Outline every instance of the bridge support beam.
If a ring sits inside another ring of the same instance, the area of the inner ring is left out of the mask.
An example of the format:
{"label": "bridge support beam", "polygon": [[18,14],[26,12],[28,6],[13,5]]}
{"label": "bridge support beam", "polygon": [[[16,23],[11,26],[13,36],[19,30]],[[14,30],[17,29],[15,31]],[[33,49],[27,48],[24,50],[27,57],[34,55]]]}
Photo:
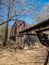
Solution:
{"label": "bridge support beam", "polygon": [[48,35],[45,34],[41,32],[39,33],[40,32],[36,32],[37,34],[37,36],[41,44],[46,46],[49,47],[49,42]]}

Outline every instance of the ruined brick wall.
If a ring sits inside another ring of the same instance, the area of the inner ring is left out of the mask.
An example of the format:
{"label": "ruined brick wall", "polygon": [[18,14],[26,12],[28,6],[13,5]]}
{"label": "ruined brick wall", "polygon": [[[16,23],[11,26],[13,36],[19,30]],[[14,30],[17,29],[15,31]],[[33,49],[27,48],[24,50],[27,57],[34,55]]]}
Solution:
{"label": "ruined brick wall", "polygon": [[21,30],[25,29],[27,27],[27,23],[24,21],[20,20],[16,20],[16,21],[11,28],[11,34],[14,35],[16,34]]}

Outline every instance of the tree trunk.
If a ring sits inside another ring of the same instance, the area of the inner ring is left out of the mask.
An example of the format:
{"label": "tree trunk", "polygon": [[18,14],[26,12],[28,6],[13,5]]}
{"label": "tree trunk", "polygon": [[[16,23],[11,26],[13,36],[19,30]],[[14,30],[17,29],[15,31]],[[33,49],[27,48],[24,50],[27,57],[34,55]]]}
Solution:
{"label": "tree trunk", "polygon": [[8,36],[8,23],[7,21],[5,32],[3,43],[3,46],[6,46],[6,44]]}

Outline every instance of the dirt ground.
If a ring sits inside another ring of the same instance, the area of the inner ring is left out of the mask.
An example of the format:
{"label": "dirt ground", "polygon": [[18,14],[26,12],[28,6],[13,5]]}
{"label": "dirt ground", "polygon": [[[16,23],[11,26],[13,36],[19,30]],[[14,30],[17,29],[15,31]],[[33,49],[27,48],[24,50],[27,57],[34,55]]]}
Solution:
{"label": "dirt ground", "polygon": [[[6,50],[6,48],[0,49],[0,65],[44,65],[45,60],[47,53],[46,47],[42,47],[44,48],[35,48],[28,50],[30,49],[24,50],[26,49],[19,50],[21,49],[17,49],[15,50],[16,49],[11,49],[7,48]],[[43,51],[42,52],[42,50],[43,50]]]}

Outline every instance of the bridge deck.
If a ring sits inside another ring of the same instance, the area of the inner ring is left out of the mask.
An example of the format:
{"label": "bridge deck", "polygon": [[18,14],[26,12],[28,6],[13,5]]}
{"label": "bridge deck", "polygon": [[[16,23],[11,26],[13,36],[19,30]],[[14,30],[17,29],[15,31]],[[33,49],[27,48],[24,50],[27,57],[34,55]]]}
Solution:
{"label": "bridge deck", "polygon": [[25,29],[19,32],[22,33],[30,31],[42,31],[49,30],[49,19],[48,19],[46,20],[45,20],[32,26],[32,27]]}

